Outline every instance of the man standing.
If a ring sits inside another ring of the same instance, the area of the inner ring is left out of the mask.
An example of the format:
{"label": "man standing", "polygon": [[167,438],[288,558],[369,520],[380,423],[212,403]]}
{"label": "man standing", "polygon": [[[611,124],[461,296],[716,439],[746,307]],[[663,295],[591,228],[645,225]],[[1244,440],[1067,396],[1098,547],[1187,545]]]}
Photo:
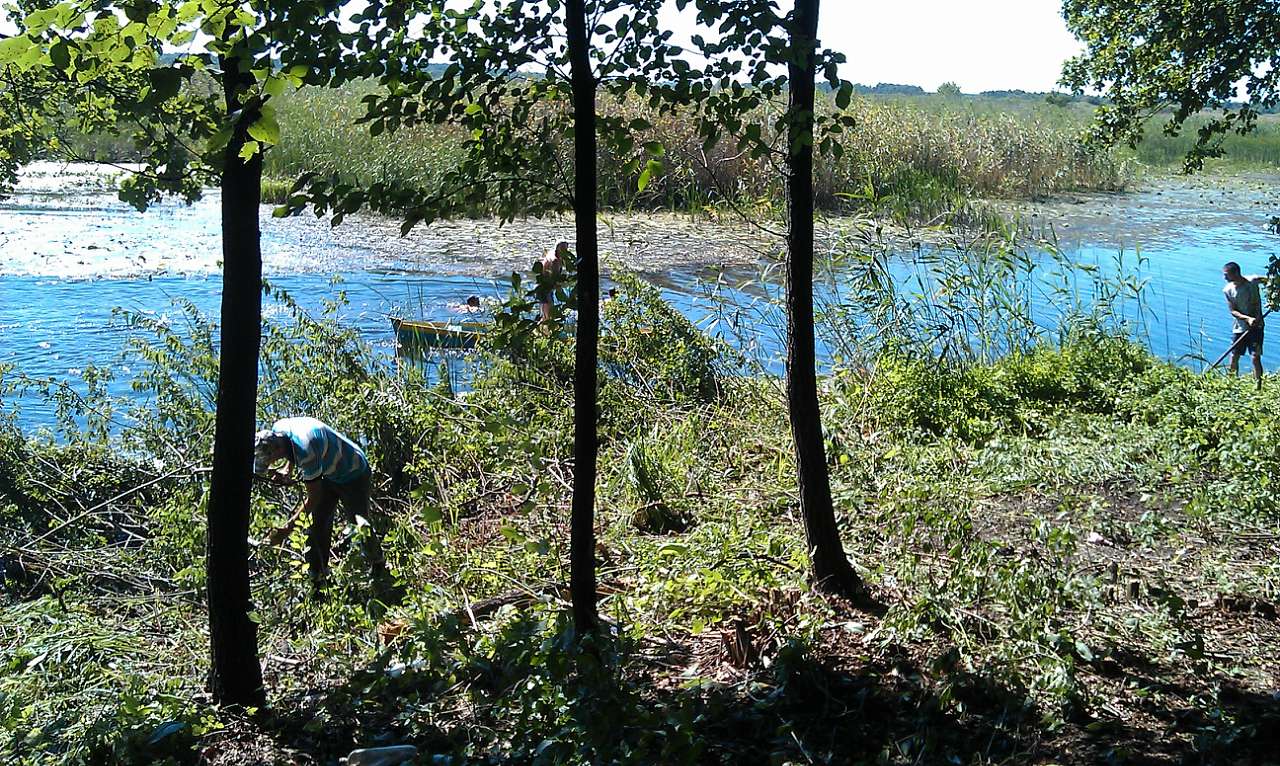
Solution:
{"label": "man standing", "polygon": [[[283,540],[304,512],[311,516],[306,558],[313,584],[318,591],[328,572],[334,512],[340,501],[347,519],[357,524],[357,517],[369,521],[370,480],[371,474],[364,452],[349,439],[319,420],[308,417],[294,417],[279,420],[268,430],[259,431],[255,438],[255,473],[267,474],[272,464],[284,459],[288,464],[271,476],[278,481],[288,481],[291,469],[295,468],[306,488],[306,500],[289,520],[271,536],[272,543]],[[389,582],[378,533],[371,524],[363,542],[365,555],[381,586]]]}
{"label": "man standing", "polygon": [[1264,337],[1263,312],[1260,285],[1266,278],[1257,275],[1243,276],[1238,262],[1227,262],[1223,268],[1224,279],[1228,282],[1223,289],[1230,313],[1234,320],[1230,369],[1231,375],[1237,375],[1240,358],[1247,349],[1251,353],[1255,380],[1259,390],[1261,390],[1263,369],[1261,359]]}
{"label": "man standing", "polygon": [[560,241],[555,245],[554,249],[548,249],[538,263],[540,270],[535,273],[536,284],[535,291],[540,310],[541,322],[546,323],[552,319],[552,303],[556,286],[559,281],[563,266],[570,254],[568,242]]}

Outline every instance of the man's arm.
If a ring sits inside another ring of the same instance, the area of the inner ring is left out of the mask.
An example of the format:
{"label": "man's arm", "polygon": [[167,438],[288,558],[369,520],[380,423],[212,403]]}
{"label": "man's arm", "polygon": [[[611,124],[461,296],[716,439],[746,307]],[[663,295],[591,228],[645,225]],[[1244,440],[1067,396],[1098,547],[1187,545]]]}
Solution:
{"label": "man's arm", "polygon": [[320,494],[317,490],[319,486],[319,479],[305,482],[306,490],[306,496],[295,512],[289,517],[283,525],[272,531],[268,537],[268,543],[273,546],[283,543],[296,525],[301,516],[305,513],[313,513],[315,504],[319,501]]}
{"label": "man's arm", "polygon": [[1226,297],[1226,299],[1231,316],[1246,323],[1247,326],[1252,327],[1256,321],[1260,321],[1260,317],[1255,317],[1241,312],[1236,309],[1230,297]]}

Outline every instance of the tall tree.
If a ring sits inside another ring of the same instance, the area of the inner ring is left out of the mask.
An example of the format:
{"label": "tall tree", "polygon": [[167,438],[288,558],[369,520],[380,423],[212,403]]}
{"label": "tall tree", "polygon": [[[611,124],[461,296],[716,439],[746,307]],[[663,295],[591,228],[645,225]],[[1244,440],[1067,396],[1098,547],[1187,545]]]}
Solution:
{"label": "tall tree", "polygon": [[[455,124],[466,130],[465,156],[459,167],[446,173],[438,186],[419,188],[390,183],[361,184],[357,178],[308,176],[297,187],[284,211],[297,212],[307,206],[338,219],[362,207],[405,215],[404,233],[419,223],[446,217],[492,213],[507,222],[516,216],[572,209],[575,219],[577,267],[574,396],[574,452],[570,553],[570,587],[575,627],[583,635],[596,627],[594,506],[598,442],[598,316],[597,149],[603,143],[643,180],[653,174],[657,147],[638,147],[634,134],[649,127],[647,121],[597,113],[596,98],[601,88],[621,99],[668,59],[670,34],[657,23],[662,0],[513,0],[460,6],[447,0],[385,3],[375,0],[356,19],[358,26],[351,34],[351,61],[343,70],[378,78],[382,89],[365,97],[368,124],[374,135],[422,122]],[[431,65],[447,61],[444,71],[434,75]]]}
{"label": "tall tree", "polygon": [[574,624],[578,631],[594,631],[597,622],[596,597],[594,515],[598,444],[597,421],[597,365],[599,330],[599,282],[598,235],[596,225],[597,193],[596,81],[590,58],[590,36],[586,26],[588,22],[584,0],[568,0],[565,5],[568,51],[572,92],[574,151],[574,210],[578,265],[578,319],[575,348],[574,445],[575,472],[571,512],[571,564],[570,589],[573,599]]}
{"label": "tall tree", "polygon": [[[780,15],[773,0],[692,0],[700,24],[714,31],[693,37],[694,46],[708,63],[700,71],[685,64],[675,68],[654,90],[675,108],[695,109],[699,115],[699,130],[708,149],[728,135],[737,135],[739,150],[780,159],[787,185],[786,284],[785,306],[787,329],[786,395],[797,466],[797,482],[815,586],[824,591],[856,598],[864,596],[864,586],[846,555],[837,527],[825,451],[817,384],[813,294],[814,236],[813,162],[815,146],[838,157],[842,152],[841,135],[852,119],[845,113],[853,92],[852,84],[839,78],[838,67],[844,56],[819,47],[817,35],[819,0],[797,0],[791,13]],[[835,94],[835,109],[816,111],[816,78],[820,69]],[[785,98],[785,106],[776,112],[763,108]],[[786,76],[777,76],[777,67],[786,67]],[[691,0],[676,0],[682,10]]]}
{"label": "tall tree", "polygon": [[211,646],[210,686],[215,699],[234,704],[261,704],[265,696],[257,650],[257,624],[250,618],[251,586],[248,572],[252,447],[255,429],[261,325],[262,263],[258,212],[261,196],[262,152],[253,148],[249,131],[262,117],[263,102],[252,93],[254,81],[248,70],[253,58],[233,48],[219,55],[225,114],[242,116],[231,123],[231,134],[222,156],[221,205],[223,280],[219,366],[213,459],[207,505],[207,540],[206,557]]}
{"label": "tall tree", "polygon": [[824,445],[817,388],[813,288],[814,252],[814,201],[813,190],[814,128],[819,0],[797,0],[789,21],[791,54],[787,63],[789,76],[786,165],[788,217],[786,280],[787,336],[787,401],[796,455],[800,503],[815,581],[820,589],[853,596],[861,592],[861,582],[844,552],[836,522]]}
{"label": "tall tree", "polygon": [[1063,0],[1063,14],[1071,31],[1085,44],[1085,52],[1065,63],[1062,84],[1080,93],[1089,88],[1102,94],[1110,101],[1099,108],[1092,136],[1106,143],[1123,141],[1136,146],[1149,119],[1160,116],[1165,134],[1177,135],[1192,116],[1209,111],[1197,130],[1197,140],[1186,156],[1186,170],[1200,169],[1205,159],[1223,155],[1223,138],[1230,132],[1244,134],[1256,128],[1259,113],[1280,105],[1280,0]]}
{"label": "tall tree", "polygon": [[217,702],[238,705],[261,705],[265,697],[257,651],[257,627],[252,618],[248,555],[253,434],[255,429],[261,313],[261,264],[259,212],[262,153],[279,140],[279,129],[269,100],[290,87],[298,87],[311,68],[326,65],[329,43],[337,40],[336,2],[179,0],[105,3],[84,0],[33,10],[23,17],[23,33],[0,45],[0,63],[23,73],[37,72],[61,86],[66,112],[99,129],[127,133],[144,152],[143,167],[123,182],[120,197],[142,210],[168,193],[193,201],[210,184],[222,188],[223,280],[219,373],[212,467],[207,504],[207,585],[211,640],[209,686]]}

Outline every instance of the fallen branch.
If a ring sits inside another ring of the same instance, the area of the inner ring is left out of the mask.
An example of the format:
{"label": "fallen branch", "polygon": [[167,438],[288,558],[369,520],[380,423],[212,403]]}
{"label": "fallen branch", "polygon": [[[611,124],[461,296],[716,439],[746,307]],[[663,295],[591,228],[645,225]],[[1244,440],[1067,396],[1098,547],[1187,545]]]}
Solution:
{"label": "fallen branch", "polygon": [[[91,516],[98,511],[135,493],[178,475],[192,467],[198,461],[194,461],[180,468],[124,491],[60,523],[28,542],[29,546],[47,539],[54,534],[72,524]],[[209,472],[210,468],[200,468],[191,472],[193,473]]]}

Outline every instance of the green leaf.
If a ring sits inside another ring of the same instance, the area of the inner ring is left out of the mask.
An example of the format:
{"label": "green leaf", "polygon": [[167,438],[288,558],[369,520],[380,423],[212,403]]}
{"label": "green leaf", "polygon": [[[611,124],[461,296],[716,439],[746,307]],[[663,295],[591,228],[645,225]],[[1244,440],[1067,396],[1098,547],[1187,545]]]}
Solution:
{"label": "green leaf", "polygon": [[853,84],[845,82],[837,91],[835,100],[837,107],[843,110],[849,108],[853,92]]}
{"label": "green leaf", "polygon": [[223,127],[209,138],[206,145],[206,151],[210,153],[216,152],[224,148],[230,140],[232,132],[232,127],[228,125]]}
{"label": "green leaf", "polygon": [[650,184],[653,175],[649,166],[647,164],[646,167],[639,177],[637,183],[637,188],[638,192],[644,192]]}
{"label": "green leaf", "polygon": [[263,91],[267,96],[277,97],[282,95],[286,90],[288,84],[285,78],[274,75],[266,77],[263,87]]}
{"label": "green leaf", "polygon": [[133,2],[124,4],[123,11],[127,19],[136,23],[145,23],[151,13],[157,6],[148,2]]}
{"label": "green leaf", "polygon": [[182,78],[182,72],[175,68],[152,69],[149,74],[153,90],[157,100],[168,100],[179,94]]}
{"label": "green leaf", "polygon": [[70,51],[66,41],[59,41],[50,48],[50,56],[51,62],[55,68],[65,71],[70,67]]}
{"label": "green leaf", "polygon": [[246,141],[239,152],[239,157],[244,160],[250,160],[257,154],[260,149],[260,144],[255,141]]}
{"label": "green leaf", "polygon": [[274,145],[279,143],[280,137],[280,127],[273,110],[263,106],[259,117],[248,129],[249,135],[257,141],[267,145]]}
{"label": "green leaf", "polygon": [[32,45],[32,41],[24,35],[0,40],[0,64],[12,62],[16,60],[30,49]]}
{"label": "green leaf", "polygon": [[24,20],[27,30],[32,34],[39,35],[46,31],[56,18],[57,11],[56,7],[47,9],[35,10],[26,15]]}
{"label": "green leaf", "polygon": [[668,543],[660,547],[657,551],[659,556],[683,557],[689,555],[690,547],[682,543]]}

